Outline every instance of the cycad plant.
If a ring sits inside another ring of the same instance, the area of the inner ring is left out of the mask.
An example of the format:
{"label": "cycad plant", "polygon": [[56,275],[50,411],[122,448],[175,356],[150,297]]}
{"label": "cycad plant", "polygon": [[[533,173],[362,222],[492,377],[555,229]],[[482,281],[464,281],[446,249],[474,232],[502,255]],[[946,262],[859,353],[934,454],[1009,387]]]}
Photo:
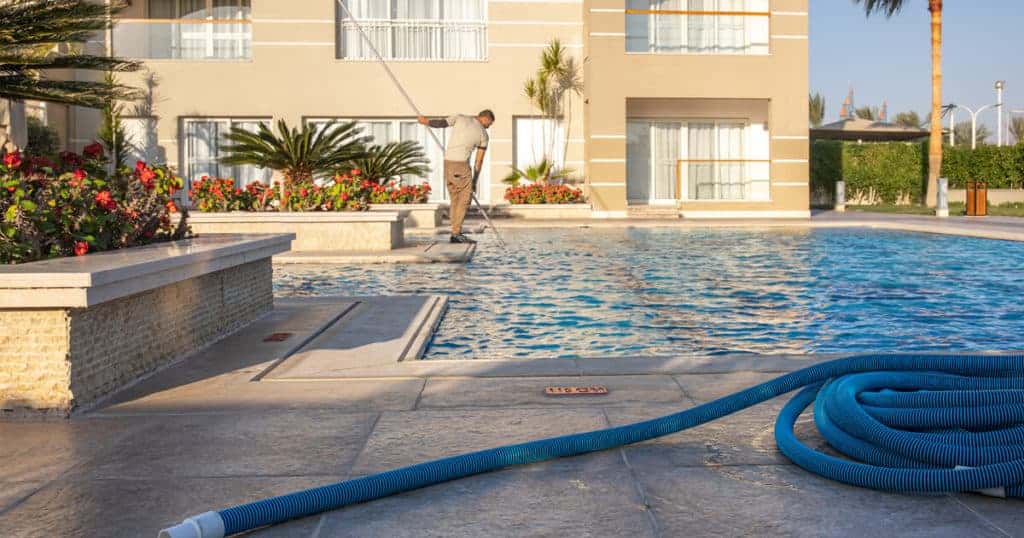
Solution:
{"label": "cycad plant", "polygon": [[120,84],[109,84],[105,81],[67,80],[49,75],[57,70],[95,70],[109,72],[136,71],[142,64],[129,60],[80,53],[88,41],[95,38],[95,34],[110,29],[113,16],[125,7],[123,0],[113,0],[108,4],[86,0],[9,0],[0,2],[0,98],[14,100],[38,100],[100,109],[112,101],[136,99],[140,93],[134,89]]}
{"label": "cycad plant", "polygon": [[826,102],[824,97],[819,93],[817,93],[809,96],[809,109],[810,107],[809,117],[810,123],[812,127],[820,127],[823,122],[825,114]]}
{"label": "cycad plant", "polygon": [[332,123],[321,127],[306,124],[300,129],[290,128],[284,120],[278,120],[275,133],[265,124],[260,124],[256,133],[239,127],[233,127],[225,137],[229,142],[220,146],[221,151],[227,155],[220,160],[225,165],[253,165],[278,171],[282,174],[283,182],[281,192],[282,208],[286,207],[286,195],[294,185],[309,185],[316,177],[327,177],[350,162],[362,158],[366,152],[366,145],[371,138],[362,136],[362,132],[355,122]]}
{"label": "cycad plant", "polygon": [[422,177],[430,172],[429,160],[420,144],[414,141],[391,142],[384,145],[373,145],[368,148],[364,155],[347,163],[341,171],[346,172],[352,169],[359,169],[362,177],[379,182],[384,183],[390,179],[405,175]]}
{"label": "cycad plant", "polygon": [[513,186],[518,186],[523,179],[539,185],[545,185],[553,181],[558,182],[568,179],[573,170],[565,168],[556,169],[551,161],[543,159],[539,163],[529,166],[524,169],[512,167],[512,172],[501,181],[504,183]]}
{"label": "cycad plant", "polygon": [[[936,204],[937,182],[942,166],[943,151],[942,98],[942,26],[943,0],[927,0],[930,14],[931,36],[932,102],[930,124],[929,169],[925,202],[930,208]],[[868,16],[879,13],[891,18],[912,2],[908,0],[852,0],[856,3],[863,5]]]}

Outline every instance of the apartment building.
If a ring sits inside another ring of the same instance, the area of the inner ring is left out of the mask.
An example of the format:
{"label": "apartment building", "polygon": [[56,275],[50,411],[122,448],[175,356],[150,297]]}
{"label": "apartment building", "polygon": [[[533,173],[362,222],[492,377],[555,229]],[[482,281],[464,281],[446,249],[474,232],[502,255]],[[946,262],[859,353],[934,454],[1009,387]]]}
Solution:
{"label": "apartment building", "polygon": [[[491,109],[497,114],[478,194],[483,203],[502,204],[503,179],[512,167],[535,163],[554,136],[567,138],[567,145],[556,144],[556,157],[583,179],[595,216],[613,218],[652,208],[696,218],[799,217],[808,216],[808,81],[807,0],[346,0],[349,9],[364,27],[420,109],[429,117]],[[429,179],[439,200],[446,198],[441,179],[441,153],[390,80],[336,0],[140,0],[133,2],[111,33],[113,54],[145,60],[147,70],[122,79],[147,90],[147,98],[126,108],[128,127],[141,159],[171,163],[189,180],[205,175],[234,178],[240,183],[270,177],[267,170],[219,165],[221,136],[232,126],[250,127],[281,118],[292,124],[357,120],[379,141],[415,139],[426,147],[435,168]],[[523,83],[536,72],[543,48],[557,38],[581,64],[585,88],[560,123],[543,119],[523,94]],[[48,115],[74,149],[92,141],[99,119],[94,111],[53,107]]]}

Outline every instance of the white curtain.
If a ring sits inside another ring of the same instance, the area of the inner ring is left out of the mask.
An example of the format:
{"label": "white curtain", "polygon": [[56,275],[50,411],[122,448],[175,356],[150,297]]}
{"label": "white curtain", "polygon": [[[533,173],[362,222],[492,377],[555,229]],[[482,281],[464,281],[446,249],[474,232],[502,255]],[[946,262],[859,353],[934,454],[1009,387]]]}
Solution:
{"label": "white curtain", "polygon": [[[652,23],[652,35],[650,51],[664,53],[679,53],[683,51],[683,25],[688,17],[677,14],[667,14],[663,15],[651,15]],[[685,9],[682,0],[652,0],[652,5],[650,9],[678,11]]]}
{"label": "white curtain", "polygon": [[629,120],[627,124],[627,199],[631,202],[647,203],[650,199],[651,169],[651,129],[650,122]]}
{"label": "white curtain", "polygon": [[[400,123],[401,141],[411,140],[419,143],[428,157],[430,169],[427,179],[431,187],[431,200],[442,201],[447,199],[447,195],[443,175],[443,151],[436,143],[430,135],[426,127],[412,121],[404,121]],[[425,178],[403,177],[402,181],[406,184],[419,184]],[[443,143],[445,139],[445,130],[434,130]]]}
{"label": "white curtain", "polygon": [[[709,15],[687,15],[687,52],[695,54],[713,53],[715,36],[714,32],[715,16]],[[687,11],[716,11],[716,0],[688,0]]]}
{"label": "white curtain", "polygon": [[715,125],[711,123],[688,123],[688,146],[687,157],[689,161],[687,174],[689,199],[694,200],[715,199],[714,176],[714,163],[710,162],[714,158],[714,135]]}
{"label": "white curtain", "polygon": [[547,118],[516,118],[514,127],[515,137],[515,146],[514,167],[521,169],[540,163],[546,157],[550,159],[556,167],[564,167],[564,128],[561,122]]}
{"label": "white curtain", "polygon": [[187,179],[191,182],[197,181],[203,176],[215,177],[219,176],[219,165],[217,161],[218,153],[218,146],[220,142],[221,122],[213,121],[189,121],[185,123],[186,139],[186,163],[185,167]]}
{"label": "white curtain", "polygon": [[[748,43],[746,25],[747,17],[731,15],[718,16],[717,27],[717,53],[724,54],[742,54],[748,49]],[[726,12],[747,12],[747,0],[719,0],[718,10]]]}
{"label": "white curtain", "polygon": [[748,189],[749,183],[747,171],[748,162],[727,162],[731,161],[739,161],[745,158],[744,138],[745,126],[741,123],[719,123],[718,128],[717,145],[718,173],[717,181],[719,192],[717,198],[731,200],[740,200],[748,198]]}
{"label": "white curtain", "polygon": [[679,158],[681,123],[665,123],[659,122],[651,124],[651,137],[653,148],[653,153],[652,157],[654,165],[653,187],[654,191],[653,200],[671,200],[676,198],[677,163]]}
{"label": "white curtain", "polygon": [[372,144],[384,145],[397,140],[392,130],[392,121],[360,121],[356,124],[363,129],[362,136],[373,136]]}
{"label": "white curtain", "polygon": [[[263,168],[253,165],[239,165],[233,167],[232,173],[236,186],[243,187],[251,183],[258,181],[268,185],[272,178],[272,170]],[[232,125],[249,132],[257,132],[261,123],[265,124],[266,122],[250,121],[244,122],[234,122]]]}
{"label": "white curtain", "polygon": [[[393,11],[388,1],[356,0],[347,0],[352,13],[375,46],[385,57],[428,60],[445,59],[457,60],[468,59],[481,59],[486,57],[486,31],[485,0],[396,0]],[[347,58],[373,58],[372,51],[353,23],[340,20],[338,26],[339,57]]]}

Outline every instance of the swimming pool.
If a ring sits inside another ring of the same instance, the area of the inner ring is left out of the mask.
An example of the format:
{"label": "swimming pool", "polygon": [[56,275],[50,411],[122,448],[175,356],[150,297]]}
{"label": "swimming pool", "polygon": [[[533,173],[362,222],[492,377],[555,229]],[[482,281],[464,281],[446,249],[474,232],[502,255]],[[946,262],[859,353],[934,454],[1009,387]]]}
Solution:
{"label": "swimming pool", "polygon": [[949,350],[1024,350],[1024,243],[861,229],[783,229],[779,230],[638,228],[557,228],[503,230],[509,249],[501,250],[492,235],[485,236],[471,265],[276,266],[274,291],[281,296],[414,294],[448,294],[451,305],[425,358],[434,359],[670,356],[745,353],[817,353]]}

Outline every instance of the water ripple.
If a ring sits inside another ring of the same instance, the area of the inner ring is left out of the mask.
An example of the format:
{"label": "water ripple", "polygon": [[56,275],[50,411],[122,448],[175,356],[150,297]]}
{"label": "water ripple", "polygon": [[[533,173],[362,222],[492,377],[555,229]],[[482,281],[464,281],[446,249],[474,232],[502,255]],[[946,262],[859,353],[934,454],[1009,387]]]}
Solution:
{"label": "water ripple", "polygon": [[1024,349],[1024,273],[1024,244],[944,236],[863,230],[785,230],[781,231],[628,229],[554,229],[505,231],[510,247],[503,251],[487,237],[470,265],[393,265],[330,267],[283,266],[275,268],[275,293],[283,296],[410,294],[449,294],[451,304],[426,358],[604,357],[744,353],[831,353],[835,352]]}

